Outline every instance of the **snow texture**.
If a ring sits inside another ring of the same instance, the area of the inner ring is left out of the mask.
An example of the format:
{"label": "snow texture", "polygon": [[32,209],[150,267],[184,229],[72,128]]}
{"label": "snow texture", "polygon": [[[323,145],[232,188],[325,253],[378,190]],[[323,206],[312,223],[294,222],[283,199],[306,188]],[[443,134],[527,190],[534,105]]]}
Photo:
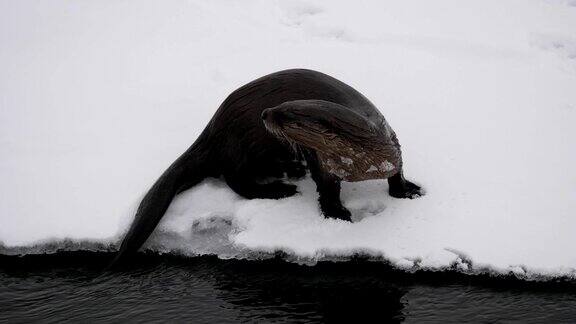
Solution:
{"label": "snow texture", "polygon": [[195,140],[225,97],[236,88],[260,76],[282,69],[300,67],[323,71],[355,87],[377,105],[396,132],[402,145],[405,175],[425,188],[427,195],[411,201],[388,197],[386,181],[370,181],[343,185],[342,201],[353,212],[353,224],[321,217],[314,184],[309,178],[298,182],[300,195],[280,200],[244,200],[217,179],[207,180],[179,196],[146,246],[154,250],[192,255],[211,253],[228,258],[285,251],[301,263],[362,253],[387,260],[397,267],[440,269],[450,267],[470,272],[513,273],[525,278],[562,276],[576,279],[576,148],[576,2],[528,0],[462,2],[457,0],[421,1],[116,1],[0,1],[0,253],[39,253],[65,249],[113,249],[130,222],[140,198],[164,169]]}

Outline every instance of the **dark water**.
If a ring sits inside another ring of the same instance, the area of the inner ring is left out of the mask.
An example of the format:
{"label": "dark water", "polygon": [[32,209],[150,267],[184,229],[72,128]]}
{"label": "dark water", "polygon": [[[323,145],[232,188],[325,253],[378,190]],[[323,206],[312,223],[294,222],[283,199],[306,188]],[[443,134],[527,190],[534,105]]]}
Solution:
{"label": "dark water", "polygon": [[421,272],[411,274],[395,270],[385,264],[356,260],[340,263],[325,262],[314,266],[302,266],[278,260],[257,261],[219,260],[212,257],[184,258],[152,256],[140,256],[135,266],[120,272],[101,274],[99,267],[111,257],[107,254],[82,252],[43,256],[9,257],[0,255],[0,322],[18,323],[41,322],[124,322],[128,321],[210,323],[259,322],[335,322],[351,320],[355,322],[493,322],[497,321],[540,322],[576,322],[576,284],[572,282],[532,283],[511,278],[496,278],[485,276],[467,276],[452,272]]}

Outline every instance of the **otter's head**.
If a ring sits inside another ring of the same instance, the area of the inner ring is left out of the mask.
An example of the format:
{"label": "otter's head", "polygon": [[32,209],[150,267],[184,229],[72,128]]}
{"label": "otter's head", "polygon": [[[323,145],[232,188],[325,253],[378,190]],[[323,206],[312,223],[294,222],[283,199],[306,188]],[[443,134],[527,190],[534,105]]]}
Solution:
{"label": "otter's head", "polygon": [[273,108],[265,109],[262,113],[262,118],[267,129],[272,133],[290,142],[319,151],[326,152],[342,149],[333,144],[344,144],[348,147],[369,145],[378,140],[378,130],[374,124],[351,110],[337,104],[320,100],[298,100],[286,102]]}
{"label": "otter's head", "polygon": [[[378,125],[342,105],[320,100],[297,100],[286,102],[276,107],[265,109],[262,113],[262,118],[268,131],[295,146],[314,150],[320,158],[324,167],[341,178],[349,181],[388,177],[400,169],[401,163],[399,146],[392,131],[386,123]],[[386,165],[385,170],[378,169],[381,164]]]}

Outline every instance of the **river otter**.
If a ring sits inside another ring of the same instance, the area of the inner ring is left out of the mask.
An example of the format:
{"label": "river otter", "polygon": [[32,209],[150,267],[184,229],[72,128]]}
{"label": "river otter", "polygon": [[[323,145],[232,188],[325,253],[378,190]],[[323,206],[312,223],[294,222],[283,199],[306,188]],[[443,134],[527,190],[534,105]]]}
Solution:
{"label": "river otter", "polygon": [[381,114],[370,101],[357,91],[344,83],[323,73],[302,69],[292,69],[269,74],[249,83],[234,91],[222,104],[195,143],[174,162],[160,177],[143,198],[136,213],[135,219],[124,239],[113,264],[138,250],[153,231],[176,194],[188,189],[208,177],[222,177],[233,191],[246,198],[266,198],[277,199],[292,196],[298,191],[295,185],[285,183],[278,179],[284,176],[297,177],[303,176],[308,168],[317,186],[320,207],[324,216],[350,221],[350,213],[342,204],[340,198],[340,181],[359,181],[369,179],[388,179],[390,196],[401,198],[413,198],[421,195],[420,187],[406,180],[403,175],[400,145],[394,132]]}

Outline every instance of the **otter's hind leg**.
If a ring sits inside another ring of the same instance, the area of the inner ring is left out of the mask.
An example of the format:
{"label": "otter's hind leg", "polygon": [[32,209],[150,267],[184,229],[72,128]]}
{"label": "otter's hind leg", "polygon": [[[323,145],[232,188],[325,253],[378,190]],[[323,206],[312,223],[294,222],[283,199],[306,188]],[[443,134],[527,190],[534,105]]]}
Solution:
{"label": "otter's hind leg", "polygon": [[277,180],[269,183],[258,183],[253,179],[240,175],[233,175],[229,174],[224,176],[226,181],[230,188],[240,195],[246,198],[251,199],[259,198],[264,199],[278,199],[292,196],[297,193],[297,185],[287,184]]}
{"label": "otter's hind leg", "polygon": [[311,175],[317,186],[317,190],[319,194],[319,201],[321,210],[325,217],[335,218],[344,220],[351,221],[351,212],[343,206],[340,198],[341,184],[341,180],[326,172],[321,168],[320,163],[315,152],[311,151],[306,151],[305,156]]}
{"label": "otter's hind leg", "polygon": [[411,199],[419,197],[423,195],[421,187],[405,179],[402,170],[395,175],[389,178],[388,177],[389,188],[389,192],[390,196],[397,198],[409,198]]}

